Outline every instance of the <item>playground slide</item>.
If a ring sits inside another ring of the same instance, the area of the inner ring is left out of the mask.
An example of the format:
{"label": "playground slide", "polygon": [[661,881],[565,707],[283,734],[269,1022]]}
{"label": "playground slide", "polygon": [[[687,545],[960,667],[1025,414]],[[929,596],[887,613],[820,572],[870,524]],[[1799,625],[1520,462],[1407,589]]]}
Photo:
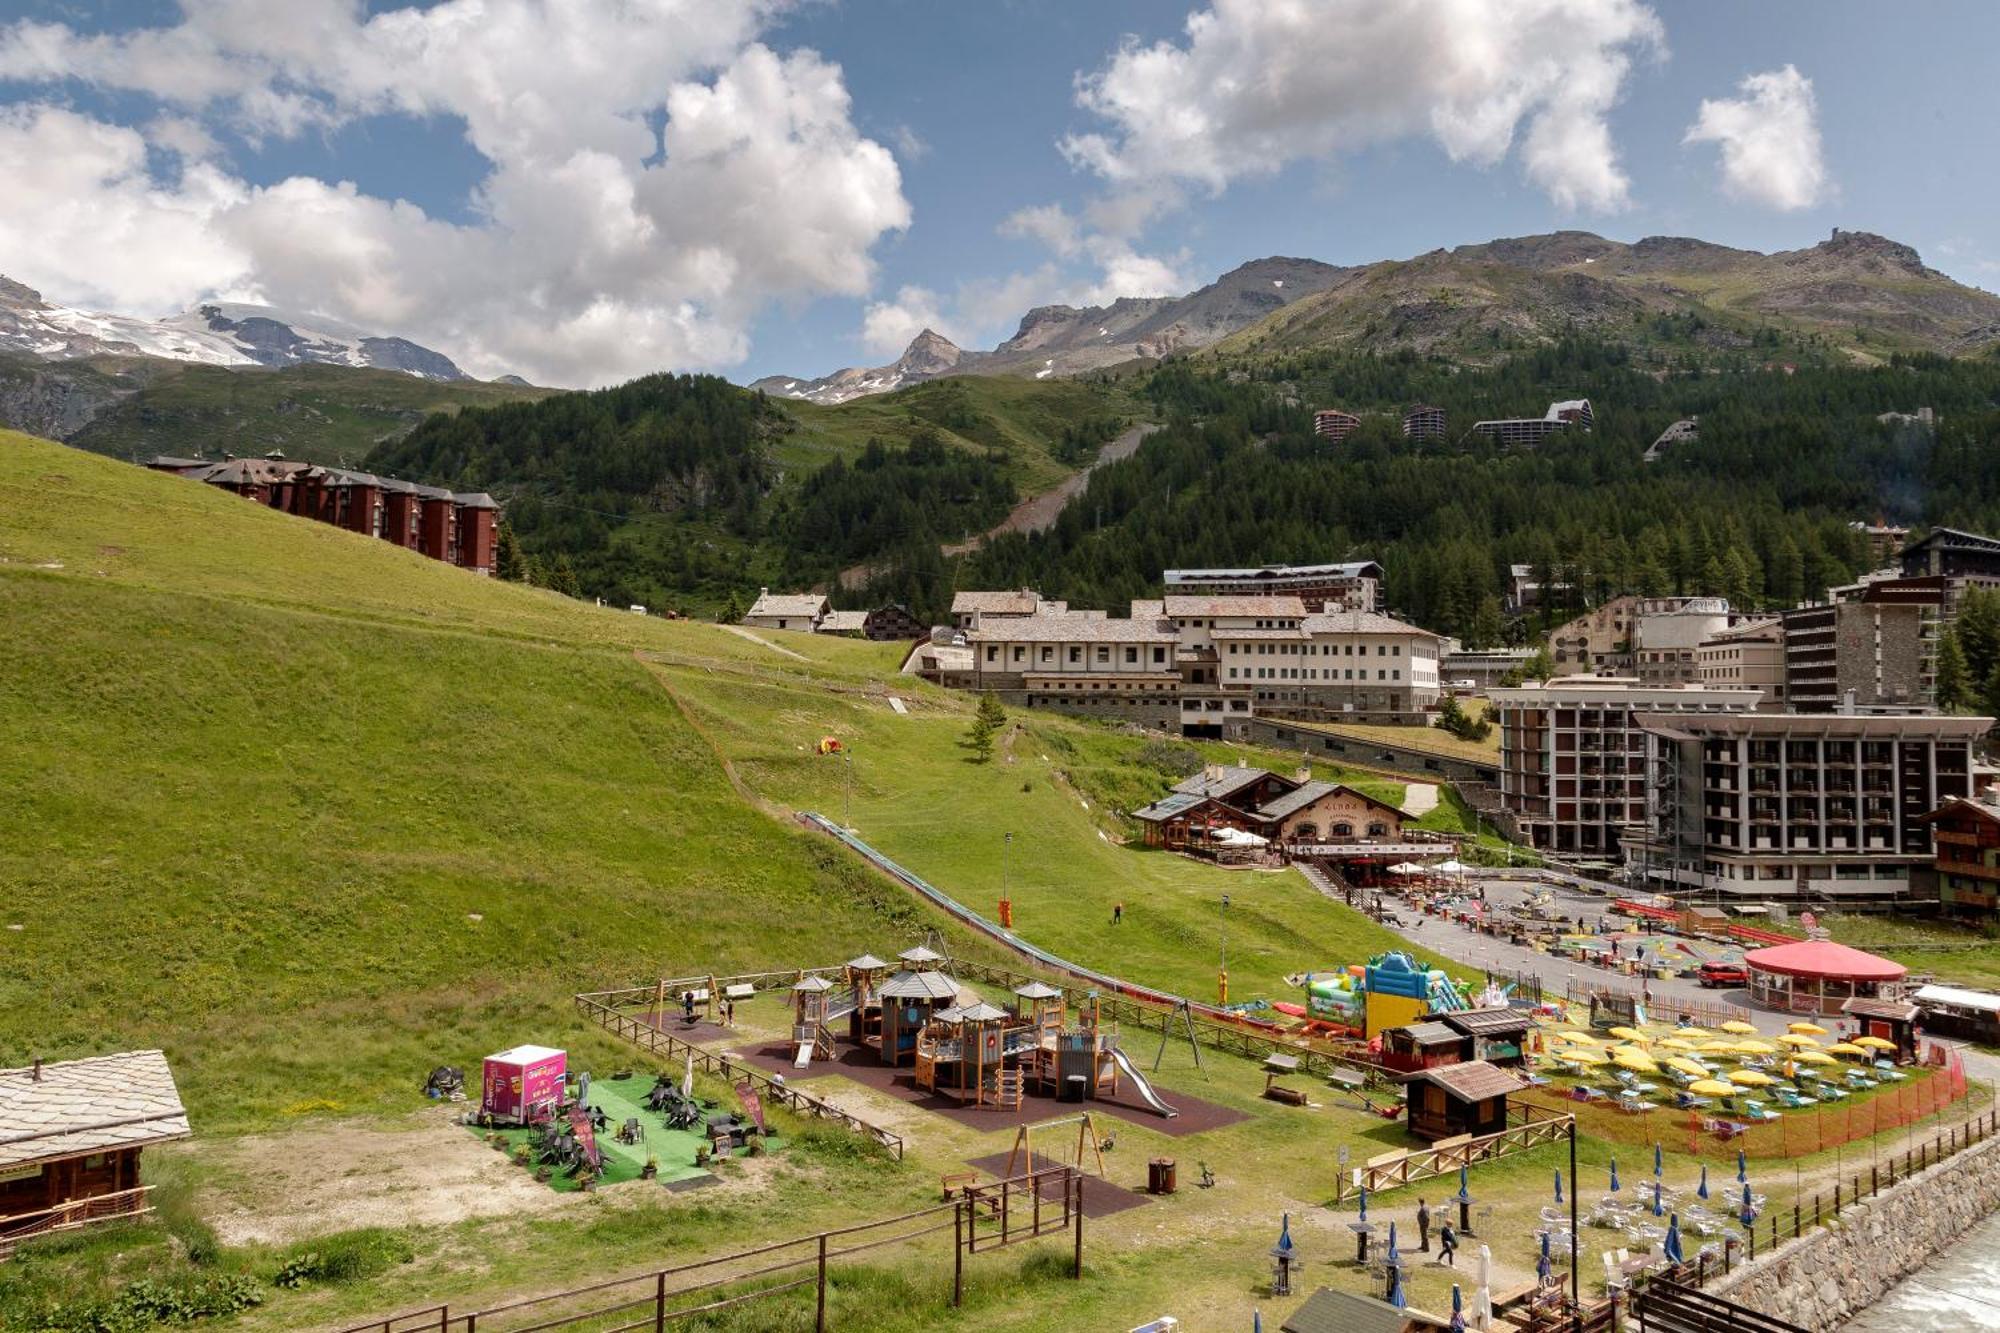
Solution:
{"label": "playground slide", "polygon": [[1122,1050],[1113,1048],[1110,1053],[1120,1070],[1131,1082],[1143,1101],[1154,1110],[1169,1118],[1176,1117],[1178,1112],[1162,1100],[1146,1078],[1141,1074]]}
{"label": "playground slide", "polygon": [[1468,1007],[1462,995],[1446,980],[1432,982],[1430,989],[1430,1002],[1434,1012],[1449,1012],[1462,1010]]}
{"label": "playground slide", "polygon": [[799,1043],[794,1063],[794,1068],[801,1069],[808,1067],[814,1050],[814,1041],[808,1040]]}

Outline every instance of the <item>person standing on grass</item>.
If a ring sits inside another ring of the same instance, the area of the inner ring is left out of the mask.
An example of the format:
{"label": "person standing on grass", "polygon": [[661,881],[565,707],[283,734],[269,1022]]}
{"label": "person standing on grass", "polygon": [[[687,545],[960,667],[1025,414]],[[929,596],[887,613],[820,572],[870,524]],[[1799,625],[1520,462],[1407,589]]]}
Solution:
{"label": "person standing on grass", "polygon": [[1112,922],[1114,926],[1121,924],[1122,920],[1123,907],[1122,900],[1114,903],[1113,909]]}
{"label": "person standing on grass", "polygon": [[1416,1216],[1420,1237],[1419,1252],[1430,1252],[1430,1232],[1431,1214],[1424,1199],[1420,1198]]}

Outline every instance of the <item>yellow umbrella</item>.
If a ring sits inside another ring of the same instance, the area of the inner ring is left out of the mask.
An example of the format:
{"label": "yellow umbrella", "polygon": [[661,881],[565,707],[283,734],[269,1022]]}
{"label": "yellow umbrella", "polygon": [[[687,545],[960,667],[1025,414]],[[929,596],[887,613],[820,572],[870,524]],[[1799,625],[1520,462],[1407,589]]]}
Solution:
{"label": "yellow umbrella", "polygon": [[1795,1033],[1818,1035],[1828,1035],[1828,1030],[1818,1024],[1807,1021],[1799,1021],[1788,1024],[1788,1031]]}
{"label": "yellow umbrella", "polygon": [[1704,1039],[1713,1035],[1704,1029],[1693,1027],[1684,1027],[1674,1029],[1674,1037],[1692,1040]]}
{"label": "yellow umbrella", "polygon": [[1629,1047],[1619,1049],[1612,1053],[1611,1058],[1612,1063],[1638,1072],[1653,1073],[1658,1072],[1658,1065],[1644,1052]]}
{"label": "yellow umbrella", "polygon": [[1645,1045],[1650,1039],[1642,1032],[1631,1027],[1618,1026],[1607,1029],[1611,1035],[1626,1041]]}
{"label": "yellow umbrella", "polygon": [[1858,1037],[1853,1040],[1853,1045],[1878,1050],[1895,1050],[1895,1042],[1876,1036],[1868,1035]]}
{"label": "yellow umbrella", "polygon": [[1734,1043],[1734,1048],[1738,1053],[1757,1055],[1775,1053],[1776,1047],[1770,1043],[1760,1040],[1745,1040]]}
{"label": "yellow umbrella", "polygon": [[1656,1043],[1660,1049],[1686,1052],[1696,1050],[1695,1043],[1677,1037],[1666,1039]]}
{"label": "yellow umbrella", "polygon": [[1687,1090],[1697,1095],[1711,1097],[1734,1096],[1738,1090],[1733,1084],[1712,1079],[1700,1079],[1690,1084]]}
{"label": "yellow umbrella", "polygon": [[1809,1047],[1816,1048],[1819,1044],[1814,1037],[1796,1032],[1789,1032],[1774,1039],[1778,1042],[1789,1046],[1805,1048]]}
{"label": "yellow umbrella", "polygon": [[1697,1049],[1702,1052],[1716,1054],[1737,1054],[1737,1043],[1725,1040],[1710,1040],[1701,1044]]}
{"label": "yellow umbrella", "polygon": [[1557,1039],[1583,1046],[1597,1046],[1603,1043],[1597,1038],[1584,1032],[1564,1030],[1554,1034]]}
{"label": "yellow umbrella", "polygon": [[1701,1078],[1707,1075],[1709,1071],[1705,1066],[1691,1059],[1683,1057],[1672,1057],[1663,1062],[1668,1067]]}
{"label": "yellow umbrella", "polygon": [[1830,1065],[1839,1063],[1834,1057],[1821,1050],[1800,1050],[1795,1057],[1796,1061],[1817,1065]]}
{"label": "yellow umbrella", "polygon": [[1842,1042],[1827,1046],[1824,1050],[1827,1054],[1860,1056],[1868,1054],[1866,1049],[1850,1042]]}
{"label": "yellow umbrella", "polygon": [[1730,1020],[1719,1025],[1721,1031],[1731,1033],[1746,1035],[1754,1035],[1757,1031],[1751,1024],[1738,1020]]}
{"label": "yellow umbrella", "polygon": [[1610,1063],[1611,1057],[1600,1050],[1588,1047],[1582,1047],[1572,1050],[1568,1050],[1558,1053],[1554,1058],[1567,1063],[1578,1064],[1601,1065]]}
{"label": "yellow umbrella", "polygon": [[1769,1085],[1777,1081],[1759,1070],[1736,1070],[1727,1075],[1730,1082],[1744,1086],[1755,1087]]}

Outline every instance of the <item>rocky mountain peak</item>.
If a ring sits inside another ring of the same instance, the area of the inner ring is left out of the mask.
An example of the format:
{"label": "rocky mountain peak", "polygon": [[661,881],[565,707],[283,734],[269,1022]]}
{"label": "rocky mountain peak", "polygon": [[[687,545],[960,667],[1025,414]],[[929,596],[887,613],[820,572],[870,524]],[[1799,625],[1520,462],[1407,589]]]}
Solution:
{"label": "rocky mountain peak", "polygon": [[912,340],[893,368],[907,375],[922,376],[939,374],[956,366],[963,355],[962,350],[946,338],[926,327]]}
{"label": "rocky mountain peak", "polygon": [[1809,254],[1839,258],[1873,267],[1893,267],[1918,275],[1925,273],[1926,269],[1918,252],[1912,247],[1877,234],[1863,231],[1844,231],[1835,227],[1829,239],[1813,247]]}
{"label": "rocky mountain peak", "polygon": [[0,303],[19,306],[38,307],[44,304],[41,293],[4,275],[0,275]]}

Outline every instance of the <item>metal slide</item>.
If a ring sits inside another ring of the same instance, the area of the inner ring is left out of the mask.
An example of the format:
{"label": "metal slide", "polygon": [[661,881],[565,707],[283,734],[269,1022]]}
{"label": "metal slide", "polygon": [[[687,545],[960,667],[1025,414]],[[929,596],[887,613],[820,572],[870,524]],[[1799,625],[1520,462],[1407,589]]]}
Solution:
{"label": "metal slide", "polygon": [[1133,1084],[1142,1100],[1152,1109],[1169,1118],[1177,1117],[1178,1112],[1162,1100],[1146,1078],[1133,1064],[1122,1050],[1114,1047],[1109,1053],[1122,1072]]}
{"label": "metal slide", "polygon": [[808,1040],[799,1043],[794,1063],[794,1068],[801,1069],[808,1067],[814,1050],[815,1042]]}

